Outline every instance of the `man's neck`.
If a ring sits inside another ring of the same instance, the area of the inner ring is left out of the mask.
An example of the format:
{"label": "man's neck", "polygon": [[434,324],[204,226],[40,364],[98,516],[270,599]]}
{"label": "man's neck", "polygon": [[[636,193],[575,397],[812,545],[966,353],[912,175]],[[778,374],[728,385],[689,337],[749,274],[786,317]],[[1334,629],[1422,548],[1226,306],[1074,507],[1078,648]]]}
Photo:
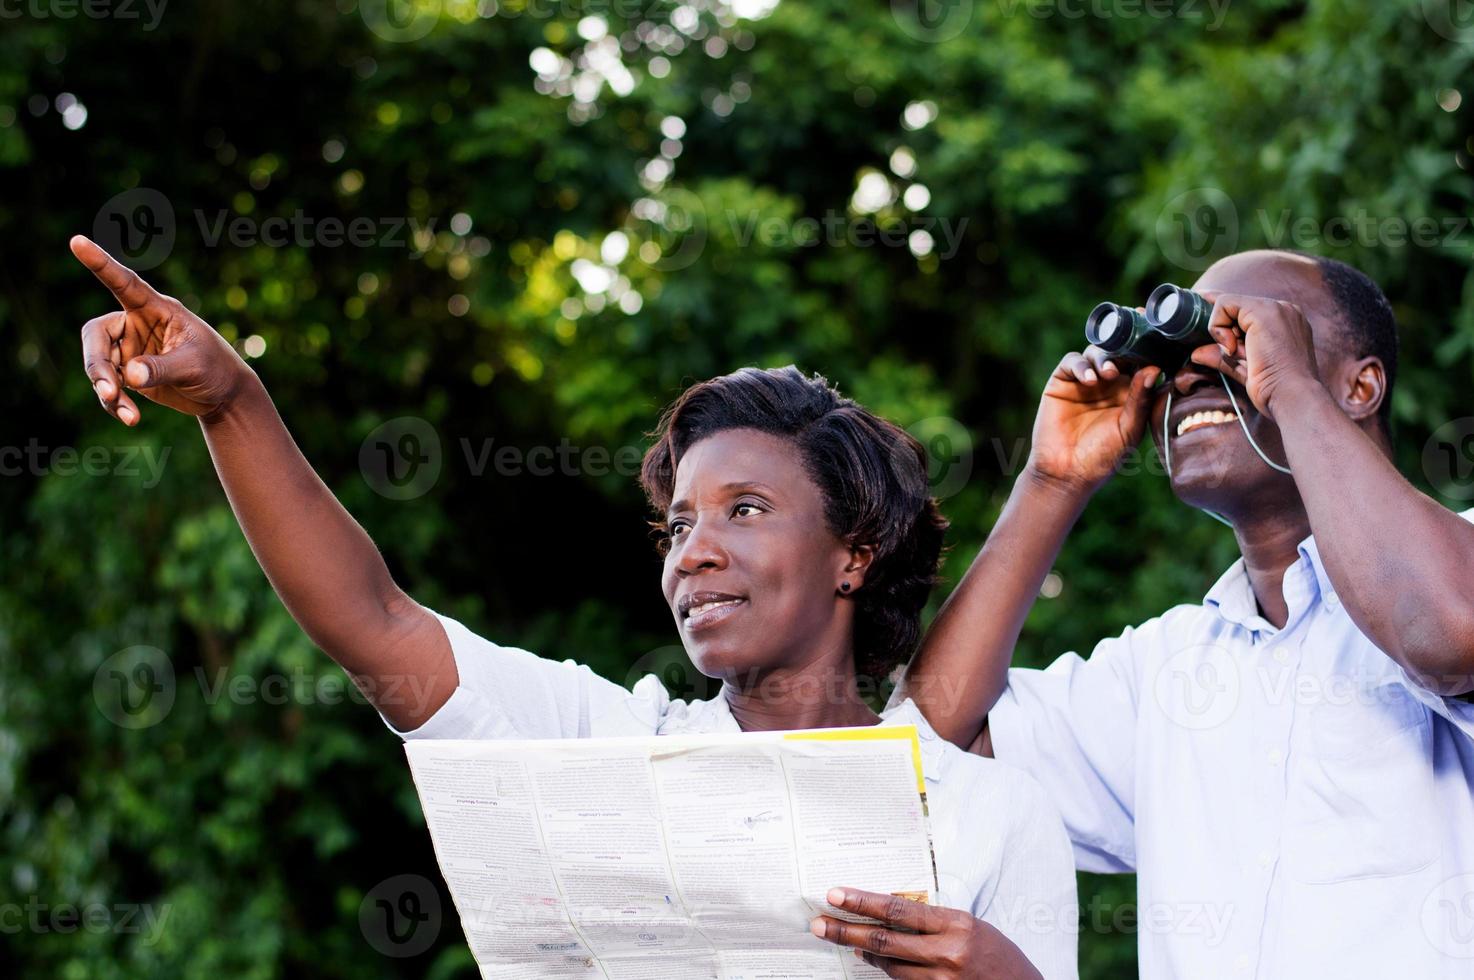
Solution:
{"label": "man's neck", "polygon": [[1284,573],[1299,557],[1298,544],[1311,534],[1308,516],[1298,502],[1293,506],[1261,510],[1256,516],[1233,520],[1235,533],[1254,595],[1262,617],[1279,629],[1288,622],[1288,607],[1283,592]]}

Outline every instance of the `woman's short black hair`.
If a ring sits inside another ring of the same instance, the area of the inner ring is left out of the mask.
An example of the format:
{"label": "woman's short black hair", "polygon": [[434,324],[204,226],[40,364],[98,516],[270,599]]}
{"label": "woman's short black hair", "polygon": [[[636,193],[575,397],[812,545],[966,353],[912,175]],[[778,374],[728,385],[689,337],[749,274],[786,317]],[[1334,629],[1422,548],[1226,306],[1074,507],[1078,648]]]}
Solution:
{"label": "woman's short black hair", "polygon": [[675,471],[683,454],[698,441],[720,431],[742,428],[758,430],[790,439],[801,455],[803,465],[822,493],[828,530],[847,543],[872,547],[873,557],[862,588],[855,592],[855,658],[858,673],[879,679],[909,659],[920,637],[920,616],[937,576],[947,524],[929,490],[926,450],[913,436],[842,395],[819,374],[807,377],[792,365],[775,369],[746,368],[690,386],[663,412],[642,465],[641,483],[657,516],[653,523],[662,555],[669,547],[664,519],[674,490]]}

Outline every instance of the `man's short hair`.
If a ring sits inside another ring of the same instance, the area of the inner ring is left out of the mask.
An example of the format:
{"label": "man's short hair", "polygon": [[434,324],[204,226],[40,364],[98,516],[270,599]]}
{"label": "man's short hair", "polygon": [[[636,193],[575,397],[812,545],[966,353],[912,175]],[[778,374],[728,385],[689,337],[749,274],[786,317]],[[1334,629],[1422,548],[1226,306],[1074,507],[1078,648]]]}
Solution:
{"label": "man's short hair", "polygon": [[1351,346],[1351,353],[1354,358],[1374,356],[1380,359],[1385,369],[1386,388],[1377,416],[1385,432],[1391,434],[1391,404],[1398,359],[1398,333],[1394,314],[1390,302],[1375,281],[1357,269],[1339,260],[1321,256],[1310,256],[1317,263],[1325,285],[1339,310],[1343,334]]}

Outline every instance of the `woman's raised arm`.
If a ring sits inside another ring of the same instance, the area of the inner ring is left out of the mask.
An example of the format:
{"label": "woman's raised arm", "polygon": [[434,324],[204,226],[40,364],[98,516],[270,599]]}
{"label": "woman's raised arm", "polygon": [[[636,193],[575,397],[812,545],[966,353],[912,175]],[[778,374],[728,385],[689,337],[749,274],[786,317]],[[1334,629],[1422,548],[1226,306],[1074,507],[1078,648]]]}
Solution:
{"label": "woman's raised arm", "polygon": [[418,727],[454,694],[459,679],[446,634],[432,614],[409,598],[395,583],[371,539],[331,493],[296,446],[259,378],[224,338],[175,299],[160,294],[84,236],[71,239],[72,252],[114,294],[123,309],[91,319],[81,330],[85,370],[105,410],[129,426],[140,423],[139,406],[123,387],[134,389],[152,401],[199,418],[214,465],[234,512],[257,559],[291,615],[314,642],[346,670],[374,705],[401,731]]}

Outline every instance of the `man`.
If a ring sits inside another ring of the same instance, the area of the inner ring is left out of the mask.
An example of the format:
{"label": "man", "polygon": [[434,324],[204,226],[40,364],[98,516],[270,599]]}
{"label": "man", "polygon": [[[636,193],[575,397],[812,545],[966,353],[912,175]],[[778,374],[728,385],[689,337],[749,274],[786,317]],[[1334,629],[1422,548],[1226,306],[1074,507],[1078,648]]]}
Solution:
{"label": "man", "polygon": [[[1156,391],[1157,368],[1130,373],[1095,349],[1065,357],[1045,387],[1029,461],[984,549],[942,611],[912,666],[906,687],[942,735],[1031,772],[1061,807],[1081,870],[1138,873],[1140,966],[1143,977],[1469,977],[1474,973],[1474,702],[1474,512],[1453,514],[1415,490],[1392,466],[1388,408],[1395,373],[1396,337],[1391,307],[1373,281],[1342,263],[1284,252],[1248,252],[1215,263],[1194,287],[1215,303],[1208,344]],[[1067,653],[1045,670],[1006,669],[1024,620],[1075,519],[1150,423],[1161,453],[1165,424],[1171,486],[1181,501],[1220,514],[1231,524],[1242,555],[1198,604],[1185,604],[1097,645],[1088,661]]]}

